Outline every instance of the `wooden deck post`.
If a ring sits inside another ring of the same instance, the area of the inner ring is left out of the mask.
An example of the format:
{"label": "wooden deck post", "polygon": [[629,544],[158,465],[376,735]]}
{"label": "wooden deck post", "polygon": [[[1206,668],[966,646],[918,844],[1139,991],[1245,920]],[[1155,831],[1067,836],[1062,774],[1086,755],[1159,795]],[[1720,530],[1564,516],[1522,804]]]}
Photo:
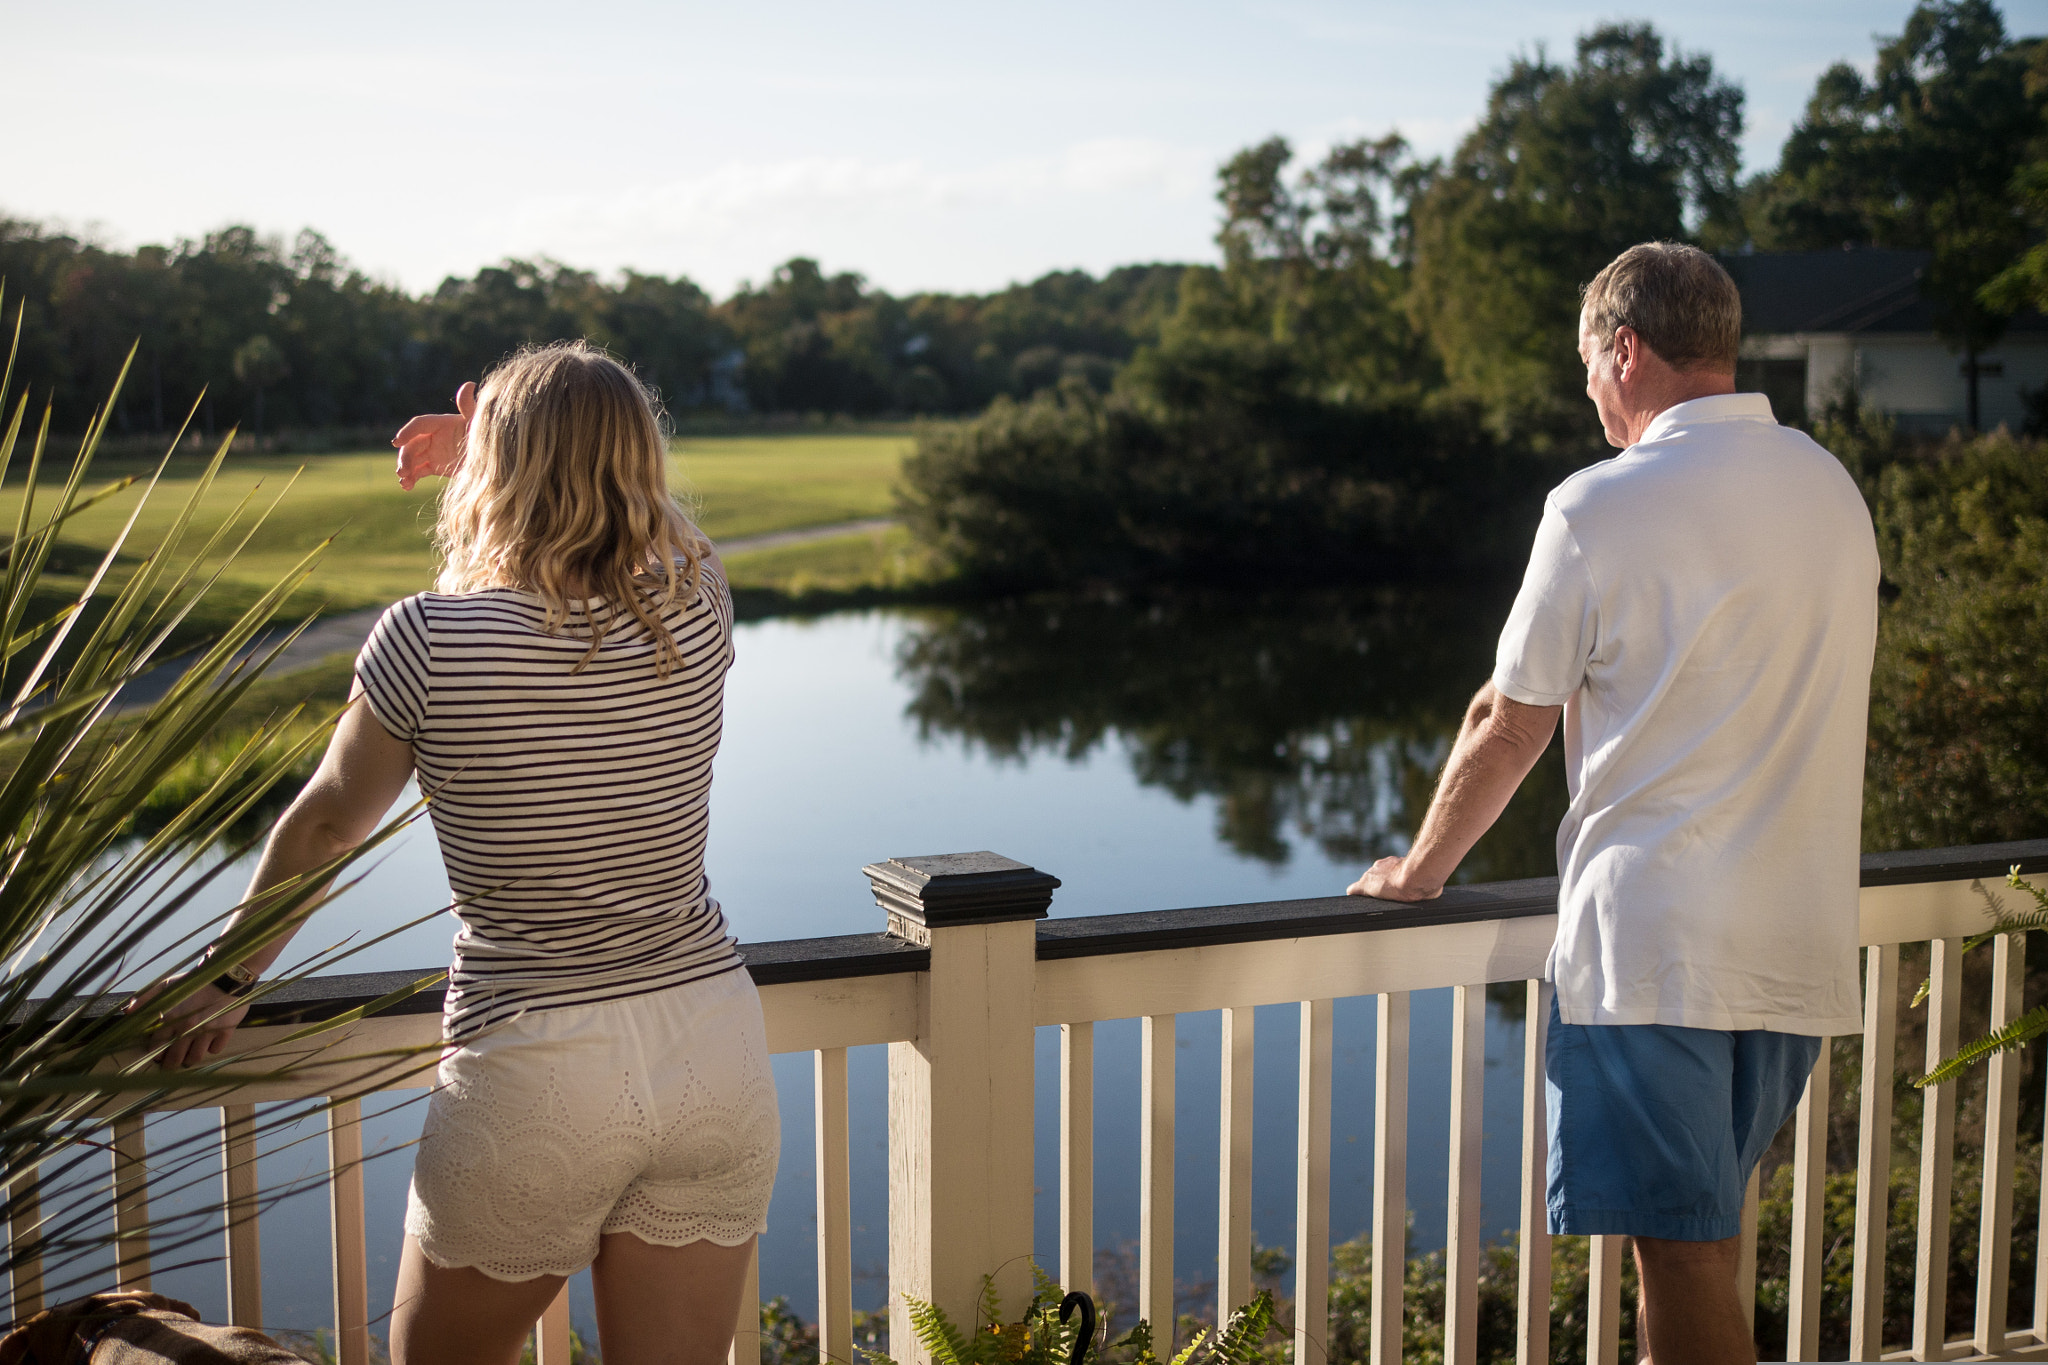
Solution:
{"label": "wooden deck post", "polygon": [[1033,1022],[1037,920],[1044,917],[1059,879],[991,852],[891,859],[865,868],[892,935],[931,948],[917,1039],[890,1044],[890,1230],[889,1283],[892,1354],[906,1365],[924,1365],[928,1355],[915,1344],[905,1296],[934,1302],[966,1330],[972,1322],[983,1275],[992,1275],[1006,1311],[1014,1312],[1030,1299],[1033,1240]]}

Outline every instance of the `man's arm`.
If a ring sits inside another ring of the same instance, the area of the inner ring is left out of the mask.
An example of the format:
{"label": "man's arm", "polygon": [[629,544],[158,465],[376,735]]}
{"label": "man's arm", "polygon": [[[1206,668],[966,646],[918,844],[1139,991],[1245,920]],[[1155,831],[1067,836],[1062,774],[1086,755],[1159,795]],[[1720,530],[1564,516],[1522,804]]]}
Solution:
{"label": "man's arm", "polygon": [[1381,858],[1347,889],[1347,894],[1410,902],[1435,898],[1466,853],[1493,824],[1548,745],[1562,710],[1561,706],[1530,706],[1501,695],[1489,680],[1473,698],[1423,823],[1408,856]]}

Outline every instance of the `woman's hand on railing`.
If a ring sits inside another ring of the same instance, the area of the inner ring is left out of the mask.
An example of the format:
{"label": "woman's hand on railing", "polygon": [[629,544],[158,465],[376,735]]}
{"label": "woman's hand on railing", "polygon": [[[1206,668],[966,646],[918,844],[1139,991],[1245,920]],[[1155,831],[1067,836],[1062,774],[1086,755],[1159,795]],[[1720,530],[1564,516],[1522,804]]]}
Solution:
{"label": "woman's hand on railing", "polygon": [[[180,1069],[197,1065],[221,1051],[250,1008],[210,983],[157,1016],[156,1023],[148,1035],[152,1043],[166,1044],[158,1061],[167,1069]],[[138,994],[125,1008],[130,1013],[147,1010],[152,999],[173,983],[164,981]]]}
{"label": "woman's hand on railing", "polygon": [[1443,890],[1441,883],[1433,886],[1411,884],[1408,878],[1407,860],[1402,857],[1389,856],[1378,860],[1347,888],[1346,894],[1394,901],[1415,902],[1436,898]]}
{"label": "woman's hand on railing", "polygon": [[456,394],[457,414],[421,414],[405,422],[391,442],[398,450],[396,470],[402,490],[410,491],[421,477],[450,476],[459,468],[464,455],[467,430],[477,411],[476,384],[465,381]]}

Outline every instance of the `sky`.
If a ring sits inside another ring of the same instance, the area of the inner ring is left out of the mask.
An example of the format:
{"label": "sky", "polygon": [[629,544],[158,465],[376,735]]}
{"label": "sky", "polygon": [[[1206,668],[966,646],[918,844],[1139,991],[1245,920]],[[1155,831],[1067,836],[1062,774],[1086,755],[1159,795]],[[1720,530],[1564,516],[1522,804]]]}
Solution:
{"label": "sky", "polygon": [[[1423,154],[1447,154],[1482,112],[1489,84],[1518,52],[1569,57],[1575,37],[1606,19],[1645,19],[1684,50],[1704,53],[1747,93],[1746,170],[1770,167],[1821,70],[1840,60],[1868,68],[1877,36],[1898,32],[1911,0],[1640,0],[1623,8],[1532,0],[1410,2],[1061,0],[999,6],[966,0],[870,0],[866,3],[564,3],[356,0],[344,5],[210,0],[0,0],[0,214],[52,223],[122,248],[189,237],[238,221],[278,235],[314,226],[359,268],[415,291],[509,256],[690,277],[720,297],[800,254],[894,291],[986,291],[1054,269],[1215,258],[1214,169],[1231,152],[1279,133],[1309,156],[1335,141],[1398,130]],[[2014,34],[2048,32],[2048,0],[2003,0]]]}

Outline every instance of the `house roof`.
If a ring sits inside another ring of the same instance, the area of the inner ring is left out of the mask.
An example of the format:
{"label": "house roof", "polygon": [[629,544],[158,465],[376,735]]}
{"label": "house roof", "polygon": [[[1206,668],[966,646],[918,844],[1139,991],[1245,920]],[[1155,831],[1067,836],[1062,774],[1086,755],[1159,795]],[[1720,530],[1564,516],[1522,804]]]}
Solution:
{"label": "house roof", "polygon": [[[1931,333],[1935,328],[1932,308],[1920,293],[1920,283],[1932,259],[1932,252],[1862,248],[1804,252],[1759,253],[1721,257],[1741,294],[1746,334],[1818,333]],[[2011,319],[2009,331],[2048,331],[2048,319],[2029,310]]]}

